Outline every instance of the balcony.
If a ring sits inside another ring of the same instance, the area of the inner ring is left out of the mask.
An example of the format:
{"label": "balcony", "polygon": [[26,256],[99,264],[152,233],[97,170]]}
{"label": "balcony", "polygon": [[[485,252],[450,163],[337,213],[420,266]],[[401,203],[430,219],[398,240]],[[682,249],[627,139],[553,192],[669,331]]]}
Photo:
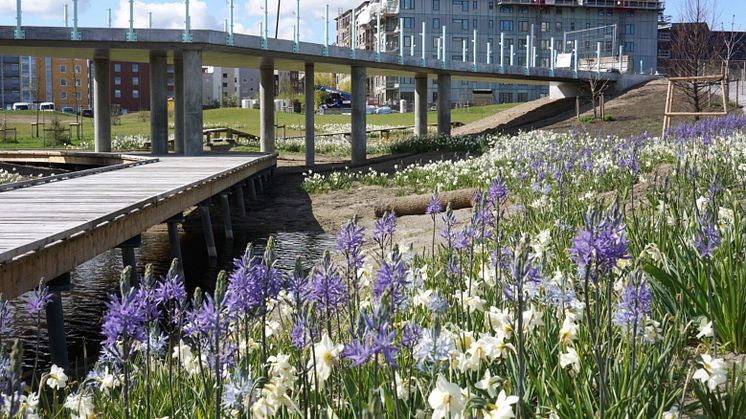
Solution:
{"label": "balcony", "polygon": [[381,12],[382,16],[398,15],[399,11],[399,0],[381,0]]}
{"label": "balcony", "polygon": [[635,9],[656,10],[662,10],[666,7],[664,1],[660,0],[497,0],[497,5],[511,5],[515,4],[520,5],[547,6],[599,7],[610,8]]}

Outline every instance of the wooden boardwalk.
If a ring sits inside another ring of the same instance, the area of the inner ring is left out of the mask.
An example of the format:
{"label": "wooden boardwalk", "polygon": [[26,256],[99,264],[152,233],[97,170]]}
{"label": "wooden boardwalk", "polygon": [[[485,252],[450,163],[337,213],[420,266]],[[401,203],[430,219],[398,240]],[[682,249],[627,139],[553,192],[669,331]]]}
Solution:
{"label": "wooden boardwalk", "polygon": [[50,280],[73,269],[78,265],[201,202],[255,175],[270,169],[277,165],[275,156],[255,153],[190,157],[160,157],[156,162],[8,191],[0,192],[0,291],[5,298],[12,298],[36,287],[41,279]]}

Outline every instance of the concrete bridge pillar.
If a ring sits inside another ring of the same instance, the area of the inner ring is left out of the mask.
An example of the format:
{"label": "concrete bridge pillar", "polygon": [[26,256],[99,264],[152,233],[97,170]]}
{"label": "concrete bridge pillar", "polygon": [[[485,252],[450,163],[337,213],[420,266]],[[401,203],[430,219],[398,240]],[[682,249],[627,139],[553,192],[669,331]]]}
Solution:
{"label": "concrete bridge pillar", "polygon": [[315,107],[315,71],[313,63],[305,63],[305,84],[304,88],[305,92],[305,146],[306,147],[305,162],[307,167],[312,167],[315,163],[315,129],[314,125]]}
{"label": "concrete bridge pillar", "polygon": [[427,136],[428,132],[427,112],[428,92],[428,79],[426,74],[418,74],[415,79],[415,112],[414,132],[415,136],[420,137]]}
{"label": "concrete bridge pillar", "polygon": [[167,57],[165,51],[150,51],[149,73],[150,83],[150,114],[151,150],[153,155],[164,155],[168,154],[168,121],[167,98]]}
{"label": "concrete bridge pillar", "polygon": [[208,257],[212,260],[216,260],[218,255],[217,254],[217,248],[216,248],[209,207],[211,201],[207,200],[199,204],[199,206],[205,239],[207,248]]}
{"label": "concrete bridge pillar", "polygon": [[203,125],[202,102],[202,54],[201,50],[182,50],[183,72],[183,104],[184,150],[184,154],[188,156],[194,156],[203,154]]}
{"label": "concrete bridge pillar", "polygon": [[367,158],[366,129],[367,108],[366,93],[366,67],[358,66],[351,67],[351,119],[352,152],[351,161],[353,165],[361,164],[365,162]]}
{"label": "concrete bridge pillar", "polygon": [[582,96],[582,86],[581,82],[550,82],[549,95],[551,99],[559,99],[577,97]]}
{"label": "concrete bridge pillar", "polygon": [[69,372],[69,365],[67,345],[64,322],[63,305],[62,306],[61,292],[72,289],[70,273],[65,273],[52,280],[47,283],[52,298],[50,302],[46,307],[46,314],[51,362]]}
{"label": "concrete bridge pillar", "polygon": [[108,57],[108,51],[107,51],[94,58],[94,120],[95,152],[111,152],[111,109],[110,76],[110,61]]}
{"label": "concrete bridge pillar", "polygon": [[451,136],[451,76],[447,74],[438,74],[438,135],[443,136]]}
{"label": "concrete bridge pillar", "polygon": [[184,84],[183,61],[180,50],[174,53],[174,150],[176,154],[184,154],[185,145],[184,138]]}
{"label": "concrete bridge pillar", "polygon": [[275,100],[274,81],[274,71],[273,62],[262,63],[260,70],[260,151],[267,153],[275,153],[275,127],[274,123],[275,111],[274,98]]}

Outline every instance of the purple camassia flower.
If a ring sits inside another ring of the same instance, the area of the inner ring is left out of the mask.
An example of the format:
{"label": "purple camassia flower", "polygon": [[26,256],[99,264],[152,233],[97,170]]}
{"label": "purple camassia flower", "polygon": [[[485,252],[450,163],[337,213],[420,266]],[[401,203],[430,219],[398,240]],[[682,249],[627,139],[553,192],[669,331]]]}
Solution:
{"label": "purple camassia flower", "polygon": [[51,302],[53,297],[49,291],[49,286],[43,285],[38,288],[34,290],[34,294],[25,306],[26,310],[31,316],[35,317],[41,314],[46,309],[47,305]]}
{"label": "purple camassia flower", "polygon": [[[622,217],[615,205],[609,213],[602,213],[596,210],[583,215],[584,227],[579,229],[570,250],[571,259],[578,267],[579,276],[584,278],[587,273],[592,280],[597,281],[598,277],[610,272],[620,259],[628,258],[628,246],[629,242],[626,237],[625,226],[622,221]],[[590,269],[595,263],[595,269]]]}
{"label": "purple camassia flower", "polygon": [[187,295],[183,279],[180,275],[177,274],[172,276],[170,271],[163,280],[159,281],[154,290],[156,302],[161,305],[165,305],[170,302],[173,302],[182,305],[187,301]]}
{"label": "purple camassia flower", "polygon": [[140,297],[136,292],[133,291],[121,297],[112,294],[106,304],[108,309],[103,319],[102,332],[106,337],[103,345],[106,351],[119,358],[124,358],[130,354],[122,354],[117,347],[117,341],[126,341],[130,343],[133,341],[143,341],[147,338],[146,327],[148,320],[148,314],[145,302]]}
{"label": "purple camassia flower", "polygon": [[311,279],[307,285],[307,297],[309,302],[315,303],[321,312],[330,314],[343,306],[348,300],[347,288],[345,284],[342,280],[336,268],[332,263],[328,254],[324,258],[321,265],[314,269]]}
{"label": "purple camassia flower", "polygon": [[206,295],[200,306],[193,308],[187,312],[187,322],[184,328],[185,334],[190,337],[207,337],[212,340],[216,334],[221,335],[227,328],[229,320],[226,315],[221,314],[219,310],[223,309],[220,305],[216,305],[214,300],[210,295]]}
{"label": "purple camassia flower", "polygon": [[440,234],[442,238],[446,239],[451,247],[453,244],[455,232],[454,227],[458,222],[450,207],[448,207],[442,217],[444,224],[443,228]]}
{"label": "purple camassia flower", "polygon": [[283,283],[283,275],[279,270],[268,266],[258,258],[250,258],[247,254],[234,260],[235,270],[231,273],[226,293],[226,306],[232,315],[239,316],[245,313],[255,316],[260,316],[266,311],[266,302],[278,295]]}
{"label": "purple camassia flower", "polygon": [[698,221],[698,227],[694,239],[694,245],[699,255],[703,258],[712,257],[714,253],[720,245],[721,239],[718,228],[712,220],[712,218],[709,213],[697,217]]}
{"label": "purple camassia flower", "polygon": [[390,306],[393,311],[400,310],[406,306],[407,300],[407,290],[409,283],[405,266],[401,259],[397,255],[392,262],[384,262],[378,271],[373,287],[373,294],[377,301],[381,301],[387,295],[390,299]]}
{"label": "purple camassia flower", "polygon": [[629,284],[624,289],[621,302],[616,305],[616,311],[614,314],[614,323],[620,326],[632,326],[637,327],[642,324],[644,317],[650,315],[652,308],[652,293],[645,281],[640,278],[639,275],[633,275]]}
{"label": "purple camassia flower", "polygon": [[432,195],[428,203],[426,210],[426,215],[431,215],[434,220],[435,215],[440,213],[443,211],[443,207],[439,197],[437,193]]}
{"label": "purple camassia flower", "polygon": [[352,361],[352,366],[358,366],[372,360],[376,359],[378,355],[382,355],[387,364],[395,368],[397,367],[396,356],[399,350],[394,343],[395,333],[386,322],[375,328],[366,328],[361,339],[357,339],[345,345],[342,355]]}
{"label": "purple camassia flower", "polygon": [[344,225],[337,236],[336,246],[336,250],[342,253],[346,258],[348,269],[358,269],[362,267],[364,262],[364,259],[362,255],[362,246],[364,242],[364,228],[358,225],[354,218]]}
{"label": "purple camassia flower", "polygon": [[395,214],[390,212],[386,212],[380,219],[376,221],[373,234],[373,239],[378,243],[384,243],[393,237],[394,232],[395,234],[397,218]]}
{"label": "purple camassia flower", "polygon": [[503,205],[507,202],[508,196],[508,189],[506,183],[502,177],[498,177],[492,181],[488,189],[487,196],[487,201],[488,205],[495,209],[496,209]]}
{"label": "purple camassia flower", "polygon": [[402,330],[401,339],[401,345],[406,348],[411,349],[418,342],[422,335],[422,328],[418,324],[410,322],[406,324]]}
{"label": "purple camassia flower", "polygon": [[305,320],[299,318],[293,323],[290,335],[291,342],[293,346],[300,350],[306,347],[315,335],[313,331]]}

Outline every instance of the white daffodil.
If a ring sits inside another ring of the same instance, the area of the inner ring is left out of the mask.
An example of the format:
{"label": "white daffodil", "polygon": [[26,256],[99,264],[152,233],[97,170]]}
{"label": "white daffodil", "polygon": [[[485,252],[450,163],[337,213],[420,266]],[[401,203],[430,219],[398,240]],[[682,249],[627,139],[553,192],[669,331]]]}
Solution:
{"label": "white daffodil", "polygon": [[95,418],[94,406],[92,397],[90,394],[78,393],[74,393],[67,396],[64,405],[65,408],[72,411],[71,416],[75,419],[90,419]]}
{"label": "white daffodil", "polygon": [[433,410],[432,419],[450,418],[455,419],[460,418],[465,402],[461,389],[458,385],[447,381],[443,375],[439,374],[434,388],[428,397],[428,402]]}
{"label": "white daffodil", "polygon": [[523,312],[523,327],[525,332],[528,333],[532,332],[537,327],[543,326],[543,312],[534,310],[534,308],[532,307],[527,310]]}
{"label": "white daffodil", "polygon": [[501,309],[491,306],[485,317],[485,321],[486,325],[493,329],[502,339],[510,339],[513,331],[513,322],[508,309],[507,308]]}
{"label": "white daffodil", "polygon": [[332,367],[336,362],[343,348],[342,344],[334,344],[325,332],[319,343],[314,345],[314,349],[315,359],[308,362],[308,368],[315,368],[316,378],[320,388],[323,388],[323,384],[329,377],[331,375]]}
{"label": "white daffodil", "polygon": [[518,402],[518,396],[506,396],[505,391],[501,390],[495,402],[495,407],[486,414],[485,419],[509,419],[515,417],[512,405]]}
{"label": "white daffodil", "polygon": [[67,385],[68,377],[62,368],[56,365],[52,365],[46,381],[47,386],[53,389],[64,389]]}
{"label": "white daffodil", "polygon": [[395,374],[396,384],[396,390],[398,399],[404,401],[408,401],[411,393],[414,392],[415,388],[411,383],[409,379],[401,377],[397,371]]}
{"label": "white daffodil", "polygon": [[727,373],[724,361],[722,358],[713,358],[708,354],[702,354],[702,368],[696,370],[692,378],[701,382],[702,383],[707,385],[710,390],[715,390],[717,386],[726,382],[727,380]]}
{"label": "white daffodil", "polygon": [[475,384],[475,388],[482,390],[487,392],[491,398],[496,397],[497,393],[496,391],[502,379],[498,376],[492,376],[490,371],[491,370],[487,369],[482,379]]}
{"label": "white daffodil", "polygon": [[678,407],[674,405],[675,406],[672,406],[670,410],[664,412],[662,416],[662,419],[678,419],[680,415],[680,413]]}
{"label": "white daffodil", "polygon": [[576,373],[580,371],[580,360],[579,356],[577,352],[573,347],[568,347],[567,352],[560,354],[560,365],[563,369],[571,365],[573,371]]}
{"label": "white daffodil", "polygon": [[569,345],[575,340],[577,333],[578,326],[573,321],[570,316],[566,316],[564,320],[561,328],[559,334],[560,342],[566,345]]}
{"label": "white daffodil", "polygon": [[696,336],[698,339],[702,339],[704,337],[711,337],[714,335],[713,326],[711,321],[708,322],[706,317],[700,317],[699,332]]}

